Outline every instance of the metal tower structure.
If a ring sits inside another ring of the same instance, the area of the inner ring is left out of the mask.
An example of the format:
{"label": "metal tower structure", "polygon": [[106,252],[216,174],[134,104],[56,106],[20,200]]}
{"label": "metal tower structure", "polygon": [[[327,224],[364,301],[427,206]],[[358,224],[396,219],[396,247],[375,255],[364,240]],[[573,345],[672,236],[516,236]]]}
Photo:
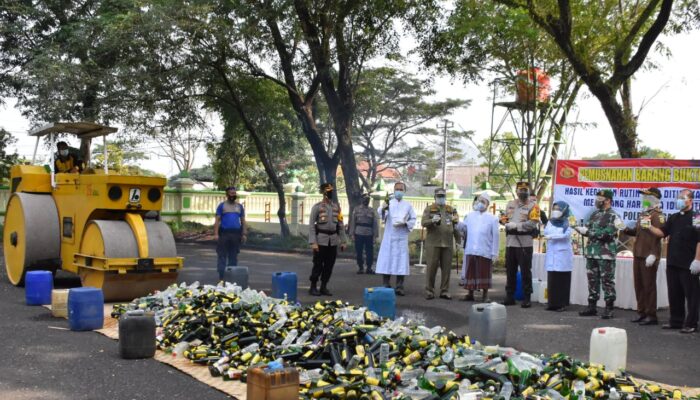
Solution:
{"label": "metal tower structure", "polygon": [[[513,80],[496,79],[492,82],[493,90],[491,121],[490,144],[488,155],[489,181],[494,177],[503,179],[504,185],[496,190],[503,192],[507,190],[513,192],[517,181],[528,181],[533,192],[537,193],[542,185],[548,185],[551,177],[550,166],[557,159],[557,154],[551,157],[553,151],[559,148],[558,144],[563,143],[562,127],[558,125],[555,117],[558,104],[538,101],[538,96],[526,96],[526,101],[507,101],[505,96],[513,96]],[[506,169],[506,165],[511,165],[511,170]],[[537,93],[536,84],[532,89]]]}

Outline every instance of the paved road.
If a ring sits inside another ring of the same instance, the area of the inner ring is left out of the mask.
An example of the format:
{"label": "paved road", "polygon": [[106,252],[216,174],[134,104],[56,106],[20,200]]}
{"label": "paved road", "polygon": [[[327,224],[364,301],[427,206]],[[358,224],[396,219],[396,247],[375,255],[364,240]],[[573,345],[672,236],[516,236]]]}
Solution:
{"label": "paved road", "polygon": [[[0,314],[4,320],[0,327],[0,334],[5,344],[0,361],[0,399],[135,399],[180,398],[222,399],[226,396],[165,365],[152,360],[128,361],[119,359],[116,342],[93,332],[77,333],[66,330],[66,320],[52,318],[45,308],[24,306],[23,290],[9,285],[3,267],[0,273]],[[579,358],[587,359],[590,333],[595,326],[613,326],[626,329],[628,333],[628,369],[638,376],[676,385],[700,386],[700,377],[696,356],[700,347],[700,335],[687,336],[653,327],[639,327],[627,321],[634,315],[632,311],[617,311],[615,320],[605,321],[577,316],[578,306],[565,313],[550,313],[538,304],[527,310],[516,307],[508,307],[508,345],[527,351],[541,353],[565,352]],[[468,333],[467,309],[472,304],[454,300],[424,300],[422,296],[423,275],[407,278],[407,296],[397,299],[397,314],[425,321],[426,325],[443,325],[461,334]],[[277,271],[293,271],[299,273],[299,300],[306,305],[315,299],[307,295],[310,261],[307,256],[295,254],[279,254],[243,250],[239,264],[251,267],[250,285],[255,289],[269,291],[271,287],[271,273]],[[357,304],[362,303],[362,288],[380,284],[380,276],[357,275],[351,260],[339,260],[330,287],[336,297]],[[213,246],[179,243],[179,253],[186,257],[186,269],[181,273],[180,280],[190,282],[215,283]],[[59,273],[56,287],[71,287],[80,284],[75,277]],[[504,276],[496,276],[492,299],[503,298]],[[453,285],[453,295],[459,295],[464,291]],[[666,318],[668,312],[662,312],[659,317]]]}

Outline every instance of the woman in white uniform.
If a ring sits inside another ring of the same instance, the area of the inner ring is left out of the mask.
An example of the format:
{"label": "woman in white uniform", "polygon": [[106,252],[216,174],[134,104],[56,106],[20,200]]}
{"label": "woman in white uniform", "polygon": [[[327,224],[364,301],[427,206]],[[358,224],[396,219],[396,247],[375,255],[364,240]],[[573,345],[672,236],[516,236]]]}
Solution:
{"label": "woman in white uniform", "polygon": [[545,257],[545,267],[547,271],[548,301],[548,306],[546,309],[550,311],[564,311],[569,304],[571,281],[571,272],[573,268],[573,250],[571,242],[571,238],[572,230],[569,226],[570,208],[566,202],[560,201],[553,204],[551,216],[544,230],[544,236],[547,241],[547,245]]}

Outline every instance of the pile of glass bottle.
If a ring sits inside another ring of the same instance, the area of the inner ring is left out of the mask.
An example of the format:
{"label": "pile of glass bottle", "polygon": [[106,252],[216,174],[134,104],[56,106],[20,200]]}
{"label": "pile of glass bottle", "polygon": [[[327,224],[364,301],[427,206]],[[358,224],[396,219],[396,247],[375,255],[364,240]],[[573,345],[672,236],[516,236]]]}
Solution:
{"label": "pile of glass bottle", "polygon": [[126,304],[115,305],[112,314],[115,319],[128,310],[141,309],[154,313],[159,330],[156,340],[160,349],[208,367],[212,376],[219,376],[226,380],[246,380],[246,372],[249,367],[276,361],[295,366],[300,370],[300,399],[399,399],[492,400],[539,399],[561,400],[610,399],[690,399],[677,390],[670,391],[653,384],[641,383],[624,372],[607,372],[602,366],[586,364],[560,353],[549,356],[536,356],[499,346],[485,346],[440,327],[428,328],[404,319],[387,320],[364,308],[337,301],[318,302],[306,307],[269,297],[263,293],[229,284],[201,286],[196,282],[190,285],[182,284]]}

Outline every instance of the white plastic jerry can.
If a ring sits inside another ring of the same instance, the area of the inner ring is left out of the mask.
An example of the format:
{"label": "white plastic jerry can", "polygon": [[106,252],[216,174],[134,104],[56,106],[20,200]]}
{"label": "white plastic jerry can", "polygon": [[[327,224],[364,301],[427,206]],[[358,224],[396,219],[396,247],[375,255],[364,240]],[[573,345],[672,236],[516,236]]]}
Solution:
{"label": "white plastic jerry can", "polygon": [[591,336],[589,359],[589,363],[601,364],[605,366],[606,371],[616,372],[620,369],[626,369],[627,345],[627,335],[624,329],[612,327],[593,328]]}

